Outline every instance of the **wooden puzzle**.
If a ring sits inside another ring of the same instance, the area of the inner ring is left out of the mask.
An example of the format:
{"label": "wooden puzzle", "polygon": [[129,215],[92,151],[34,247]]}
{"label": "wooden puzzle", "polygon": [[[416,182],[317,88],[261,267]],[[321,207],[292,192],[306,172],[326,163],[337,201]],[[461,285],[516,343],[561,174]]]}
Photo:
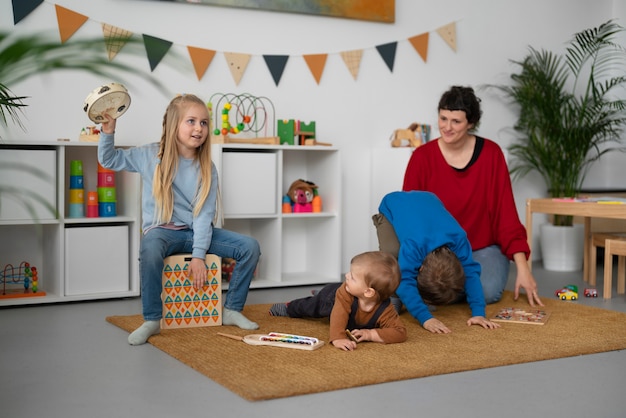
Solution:
{"label": "wooden puzzle", "polygon": [[507,307],[501,309],[497,314],[490,318],[491,321],[500,322],[516,323],[540,325],[544,325],[547,321],[550,315],[550,313],[544,310],[538,309],[525,309],[519,308]]}
{"label": "wooden puzzle", "polygon": [[163,317],[160,324],[162,329],[197,327],[210,326],[217,326],[222,324],[221,259],[217,256],[209,254],[206,256],[207,276],[204,287],[196,290],[193,286],[193,281],[187,274],[191,258],[188,254],[170,256],[165,259],[162,278],[163,284],[162,298],[163,302]]}

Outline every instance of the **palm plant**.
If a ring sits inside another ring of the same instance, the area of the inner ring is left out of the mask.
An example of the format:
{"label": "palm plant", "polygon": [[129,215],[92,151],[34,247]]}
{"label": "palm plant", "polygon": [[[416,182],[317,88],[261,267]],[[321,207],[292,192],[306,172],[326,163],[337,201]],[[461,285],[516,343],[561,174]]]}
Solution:
{"label": "palm plant", "polygon": [[[510,171],[513,178],[518,178],[536,170],[544,179],[552,197],[577,197],[591,164],[608,152],[625,149],[619,146],[607,147],[621,144],[620,136],[626,122],[626,99],[615,91],[624,85],[626,78],[623,74],[626,61],[626,50],[614,40],[624,29],[611,20],[597,27],[577,33],[567,46],[564,55],[529,47],[529,54],[521,61],[512,61],[521,71],[511,75],[512,85],[491,86],[499,90],[519,108],[519,117],[513,129],[521,135],[508,149],[512,158]],[[556,215],[554,219],[554,225],[572,225],[572,216]]]}
{"label": "palm plant", "polygon": [[[143,72],[129,65],[116,61],[109,60],[105,53],[107,43],[125,45],[124,50],[135,54],[141,43],[140,39],[130,37],[87,39],[74,40],[64,43],[53,41],[54,37],[44,33],[25,35],[17,35],[6,32],[0,32],[0,128],[9,128],[11,123],[25,130],[21,117],[24,109],[27,105],[28,96],[14,94],[9,87],[31,77],[59,70],[74,70],[111,79],[120,79],[120,74],[141,75],[160,91],[165,92],[163,85],[149,73]],[[27,194],[20,188],[0,184],[0,193],[15,198],[32,216],[34,212],[33,206],[36,202],[45,206],[54,213],[54,209],[36,194]],[[42,177],[46,175],[35,168],[15,162],[15,163],[1,163],[0,170],[19,170]]]}

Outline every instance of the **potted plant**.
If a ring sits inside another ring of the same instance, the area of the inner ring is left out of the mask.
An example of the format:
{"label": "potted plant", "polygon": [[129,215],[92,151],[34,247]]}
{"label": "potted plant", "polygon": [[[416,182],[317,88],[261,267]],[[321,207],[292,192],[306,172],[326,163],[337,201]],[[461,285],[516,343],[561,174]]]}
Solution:
{"label": "potted plant", "polygon": [[[534,171],[538,172],[545,182],[550,196],[554,198],[578,196],[584,179],[591,165],[605,154],[622,148],[620,136],[626,122],[626,100],[622,91],[618,92],[626,83],[624,72],[626,61],[626,52],[616,38],[625,30],[611,20],[596,27],[578,33],[567,43],[564,54],[529,47],[529,52],[523,59],[513,62],[520,71],[511,75],[511,85],[488,86],[497,89],[519,109],[519,115],[513,130],[518,134],[516,140],[508,148],[511,157],[510,166],[511,175],[515,179]],[[553,224],[559,226],[573,226],[572,216],[554,215]],[[580,241],[580,254],[582,254],[582,231]]]}
{"label": "potted plant", "polygon": [[[85,39],[74,40],[64,43],[54,41],[52,37],[45,33],[18,35],[0,31],[0,130],[9,129],[11,124],[26,130],[21,117],[30,97],[25,95],[16,95],[8,88],[31,77],[59,70],[74,70],[104,77],[105,79],[118,78],[120,73],[139,74],[160,90],[165,91],[161,83],[149,74],[118,61],[110,61],[105,53],[107,44],[122,44],[126,50],[136,53],[141,41],[133,37]],[[42,205],[54,214],[54,208],[37,194],[27,193],[17,185],[0,184],[0,195],[8,196],[20,203],[33,216],[35,205]],[[0,177],[3,170],[16,170],[41,177],[46,175],[35,167],[25,165],[19,162],[0,163]]]}

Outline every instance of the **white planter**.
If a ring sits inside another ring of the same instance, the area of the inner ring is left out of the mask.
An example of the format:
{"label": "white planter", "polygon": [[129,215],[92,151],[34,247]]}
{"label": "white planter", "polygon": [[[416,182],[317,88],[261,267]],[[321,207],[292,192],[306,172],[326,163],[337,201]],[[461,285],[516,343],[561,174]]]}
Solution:
{"label": "white planter", "polygon": [[540,228],[540,242],[544,269],[552,271],[577,271],[581,270],[583,265],[584,243],[584,225],[580,224],[576,224],[572,227],[562,226],[556,226],[549,224],[542,224]]}

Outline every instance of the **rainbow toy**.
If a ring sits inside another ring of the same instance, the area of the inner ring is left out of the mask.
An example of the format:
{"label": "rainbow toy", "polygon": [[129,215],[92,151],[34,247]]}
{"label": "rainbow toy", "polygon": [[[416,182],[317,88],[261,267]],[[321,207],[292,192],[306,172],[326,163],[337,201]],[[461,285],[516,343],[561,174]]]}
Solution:
{"label": "rainbow toy", "polygon": [[243,337],[235,335],[223,333],[218,333],[218,335],[245,342],[246,344],[253,345],[263,345],[312,351],[317,349],[324,345],[324,342],[316,338],[275,332],[271,332],[267,334],[254,334],[243,336]]}

